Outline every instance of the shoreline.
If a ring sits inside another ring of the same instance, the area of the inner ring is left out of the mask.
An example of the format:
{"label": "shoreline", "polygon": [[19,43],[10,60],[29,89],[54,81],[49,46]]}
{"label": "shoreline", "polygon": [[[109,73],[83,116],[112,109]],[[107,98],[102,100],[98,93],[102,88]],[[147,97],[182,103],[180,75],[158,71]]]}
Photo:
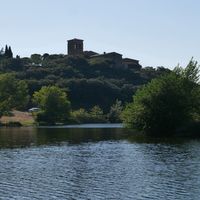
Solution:
{"label": "shoreline", "polygon": [[13,128],[11,127],[15,128],[19,128],[17,127],[22,128],[26,127],[35,128],[123,128],[123,124],[121,123],[90,123],[74,124],[69,124],[57,125],[59,124],[55,125],[34,125],[24,126],[18,123],[18,122],[14,122],[10,124],[1,124],[0,128]]}

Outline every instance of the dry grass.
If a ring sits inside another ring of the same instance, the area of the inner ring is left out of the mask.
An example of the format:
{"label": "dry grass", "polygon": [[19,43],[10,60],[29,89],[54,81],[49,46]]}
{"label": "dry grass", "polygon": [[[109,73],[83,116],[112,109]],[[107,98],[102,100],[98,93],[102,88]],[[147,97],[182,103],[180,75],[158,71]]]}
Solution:
{"label": "dry grass", "polygon": [[12,116],[4,116],[0,118],[0,121],[4,124],[6,124],[10,122],[19,122],[24,126],[30,126],[34,124],[35,122],[35,121],[31,113],[18,111],[14,110],[13,112],[12,110]]}

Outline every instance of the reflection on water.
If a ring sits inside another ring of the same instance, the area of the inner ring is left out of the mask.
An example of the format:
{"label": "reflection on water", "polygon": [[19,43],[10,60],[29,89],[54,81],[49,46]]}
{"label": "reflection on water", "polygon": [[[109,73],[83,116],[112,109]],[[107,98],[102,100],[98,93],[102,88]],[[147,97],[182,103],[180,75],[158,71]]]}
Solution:
{"label": "reflection on water", "polygon": [[125,129],[119,128],[76,128],[69,128],[6,128],[0,129],[0,195],[1,199],[85,199],[120,199],[124,200],[129,199],[173,199],[190,200],[200,199],[200,141],[196,140],[185,140],[149,139]]}
{"label": "reflection on water", "polygon": [[124,129],[120,128],[102,128],[104,129],[96,128],[2,128],[0,131],[0,148],[4,148],[7,147],[8,148],[25,147],[43,145],[52,145],[56,144],[57,145],[65,143],[77,144],[87,142],[94,142],[110,140],[119,140],[125,138],[128,132]]}

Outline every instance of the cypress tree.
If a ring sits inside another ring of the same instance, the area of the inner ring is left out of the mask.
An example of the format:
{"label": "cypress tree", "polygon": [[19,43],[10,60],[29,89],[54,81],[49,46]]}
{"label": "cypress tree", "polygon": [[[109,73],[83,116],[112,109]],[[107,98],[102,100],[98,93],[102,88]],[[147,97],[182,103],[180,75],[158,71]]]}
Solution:
{"label": "cypress tree", "polygon": [[10,46],[8,48],[7,44],[5,47],[5,51],[4,56],[7,58],[13,58],[13,54]]}
{"label": "cypress tree", "polygon": [[8,56],[9,58],[13,58],[13,54],[10,46],[9,45],[8,52]]}
{"label": "cypress tree", "polygon": [[4,54],[4,49],[2,47],[0,50],[0,56],[3,56]]}
{"label": "cypress tree", "polygon": [[8,57],[8,53],[9,55],[8,50],[8,46],[6,44],[5,49],[5,51],[4,56],[7,57]]}

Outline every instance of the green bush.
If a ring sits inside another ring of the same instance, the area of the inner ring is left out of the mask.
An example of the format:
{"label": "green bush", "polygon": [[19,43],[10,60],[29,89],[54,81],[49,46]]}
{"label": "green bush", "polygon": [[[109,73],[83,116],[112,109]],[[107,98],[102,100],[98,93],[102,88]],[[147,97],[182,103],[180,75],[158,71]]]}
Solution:
{"label": "green bush", "polygon": [[78,110],[72,112],[72,116],[73,120],[77,123],[103,123],[107,122],[105,115],[103,113],[102,109],[98,106],[94,106],[89,112],[82,108]]}

